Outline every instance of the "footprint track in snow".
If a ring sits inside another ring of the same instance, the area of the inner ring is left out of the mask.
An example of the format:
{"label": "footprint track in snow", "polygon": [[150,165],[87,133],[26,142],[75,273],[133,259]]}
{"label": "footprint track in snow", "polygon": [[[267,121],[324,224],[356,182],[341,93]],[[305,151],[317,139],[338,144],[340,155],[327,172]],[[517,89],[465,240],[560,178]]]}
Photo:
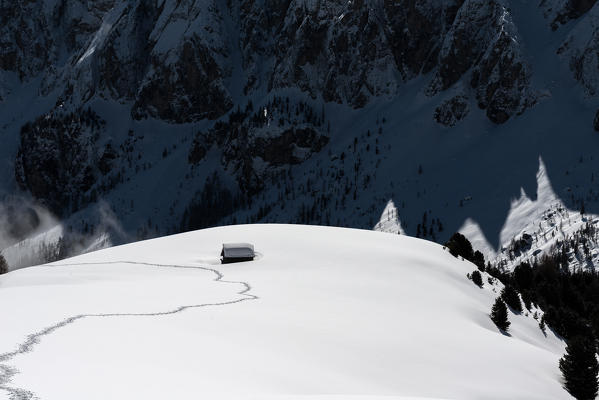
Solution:
{"label": "footprint track in snow", "polygon": [[47,266],[109,265],[114,264],[122,264],[141,265],[162,268],[196,269],[210,272],[216,275],[215,282],[243,285],[243,289],[236,293],[245,297],[223,302],[203,303],[191,305],[183,305],[168,311],[149,313],[102,313],[80,314],[64,319],[53,325],[49,326],[27,336],[25,340],[16,347],[13,351],[0,354],[0,389],[8,392],[10,400],[29,400],[38,398],[34,393],[25,389],[8,386],[13,378],[19,371],[7,364],[7,363],[18,355],[31,352],[44,336],[48,336],[59,329],[84,318],[152,317],[176,314],[188,309],[230,305],[249,300],[257,300],[259,297],[249,293],[252,289],[249,283],[242,281],[232,281],[224,280],[224,274],[214,268],[200,266],[169,264],[163,264],[129,261],[112,261],[110,262],[59,264],[51,264]]}

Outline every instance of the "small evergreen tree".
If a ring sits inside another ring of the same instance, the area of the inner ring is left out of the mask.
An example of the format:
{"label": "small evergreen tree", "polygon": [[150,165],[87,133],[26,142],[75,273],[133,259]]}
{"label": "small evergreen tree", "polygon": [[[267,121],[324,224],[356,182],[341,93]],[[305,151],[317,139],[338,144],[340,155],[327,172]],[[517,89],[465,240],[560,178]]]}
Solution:
{"label": "small evergreen tree", "polygon": [[544,316],[542,316],[539,323],[539,327],[543,334],[546,336],[546,325]]}
{"label": "small evergreen tree", "polygon": [[509,307],[513,310],[518,313],[522,312],[522,306],[520,298],[518,292],[514,288],[514,287],[510,285],[506,285],[503,289],[501,293],[501,297]]}
{"label": "small evergreen tree", "polygon": [[503,300],[499,296],[495,302],[492,308],[490,316],[491,319],[500,330],[507,332],[510,325],[508,318],[507,308]]}
{"label": "small evergreen tree", "polygon": [[529,292],[521,292],[522,301],[526,310],[531,311],[532,305],[532,300]]}
{"label": "small evergreen tree", "polygon": [[455,257],[461,256],[465,259],[471,261],[474,259],[474,253],[471,244],[465,236],[457,232],[456,231],[445,245],[449,250],[451,254]]}
{"label": "small evergreen tree", "polygon": [[474,283],[478,286],[481,287],[483,286],[483,282],[481,273],[477,270],[474,270],[471,275],[471,278]]}
{"label": "small evergreen tree", "polygon": [[559,360],[559,366],[564,378],[566,390],[578,400],[594,400],[597,395],[599,387],[598,377],[599,367],[596,356],[596,347],[593,340],[580,336],[576,336],[568,341],[566,349],[566,354]]}
{"label": "small evergreen tree", "polygon": [[0,254],[0,274],[4,274],[8,272],[9,269],[8,264],[6,260],[2,254]]}
{"label": "small evergreen tree", "polygon": [[485,262],[484,255],[478,250],[474,252],[472,262],[477,266],[479,270],[484,272],[485,270]]}

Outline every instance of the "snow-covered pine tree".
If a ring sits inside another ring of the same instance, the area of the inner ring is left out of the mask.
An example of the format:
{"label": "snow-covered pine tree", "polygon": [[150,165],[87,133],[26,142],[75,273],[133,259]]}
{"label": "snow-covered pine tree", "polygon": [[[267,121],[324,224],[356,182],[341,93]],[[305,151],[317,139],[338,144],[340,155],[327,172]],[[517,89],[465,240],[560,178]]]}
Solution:
{"label": "snow-covered pine tree", "polygon": [[599,384],[598,380],[599,366],[596,356],[596,348],[594,340],[581,336],[576,336],[568,341],[566,349],[566,354],[559,360],[559,367],[562,372],[565,382],[565,387],[572,396],[579,400],[594,400],[598,394]]}
{"label": "snow-covered pine tree", "polygon": [[499,296],[495,302],[492,308],[490,316],[491,319],[500,330],[507,332],[510,325],[508,318],[507,307],[503,300]]}
{"label": "snow-covered pine tree", "polygon": [[471,275],[471,278],[473,282],[474,283],[478,286],[481,287],[483,286],[483,282],[481,273],[477,270],[474,270]]}
{"label": "snow-covered pine tree", "polygon": [[9,268],[6,260],[2,254],[0,254],[0,274],[4,274],[7,273]]}
{"label": "snow-covered pine tree", "polygon": [[522,312],[522,304],[518,293],[514,287],[510,285],[506,285],[503,289],[501,293],[501,297],[510,308],[514,311],[519,313]]}

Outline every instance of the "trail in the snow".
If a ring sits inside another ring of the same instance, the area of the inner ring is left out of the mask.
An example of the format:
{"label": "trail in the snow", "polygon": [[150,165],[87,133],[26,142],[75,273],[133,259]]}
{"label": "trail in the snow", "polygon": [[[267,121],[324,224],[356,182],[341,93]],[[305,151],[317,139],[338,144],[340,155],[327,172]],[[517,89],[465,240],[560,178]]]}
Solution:
{"label": "trail in the snow", "polygon": [[260,297],[248,293],[251,289],[250,283],[242,281],[228,281],[223,279],[224,275],[216,269],[207,267],[169,264],[159,264],[129,261],[114,261],[110,262],[64,264],[51,264],[51,266],[103,265],[112,264],[127,264],[142,265],[165,268],[197,269],[212,272],[217,276],[213,281],[224,283],[239,284],[245,288],[236,294],[246,296],[233,300],[224,302],[204,303],[193,305],[184,305],[168,311],[149,313],[109,313],[81,314],[67,318],[51,326],[45,328],[35,333],[28,335],[25,341],[18,345],[14,351],[8,352],[0,355],[0,390],[8,391],[10,400],[28,400],[36,398],[35,394],[27,390],[8,386],[13,376],[19,372],[16,369],[6,364],[8,361],[21,354],[27,353],[32,351],[35,345],[39,343],[42,337],[49,335],[61,328],[73,323],[78,320],[85,318],[96,317],[102,318],[121,317],[149,317],[170,315],[181,312],[187,309],[205,307],[229,305],[249,300],[255,300]]}

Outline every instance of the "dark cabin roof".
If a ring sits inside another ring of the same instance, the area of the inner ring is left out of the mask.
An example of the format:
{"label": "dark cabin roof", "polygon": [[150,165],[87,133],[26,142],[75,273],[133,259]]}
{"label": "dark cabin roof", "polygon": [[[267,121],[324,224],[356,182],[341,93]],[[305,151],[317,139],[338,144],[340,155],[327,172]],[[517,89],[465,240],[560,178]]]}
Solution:
{"label": "dark cabin roof", "polygon": [[222,256],[226,258],[254,258],[255,254],[253,245],[248,243],[224,243],[222,251]]}

